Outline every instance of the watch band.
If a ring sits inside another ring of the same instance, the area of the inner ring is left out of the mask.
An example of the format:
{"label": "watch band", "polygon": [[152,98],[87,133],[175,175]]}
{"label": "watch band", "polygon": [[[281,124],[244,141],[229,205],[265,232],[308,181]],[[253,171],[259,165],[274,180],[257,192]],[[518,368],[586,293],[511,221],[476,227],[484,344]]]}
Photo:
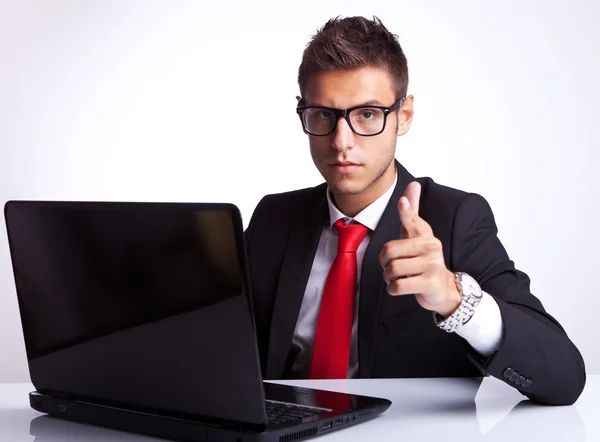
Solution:
{"label": "watch band", "polygon": [[461,294],[461,302],[459,306],[450,316],[445,319],[436,312],[433,312],[434,320],[437,326],[441,329],[449,333],[455,332],[460,327],[467,323],[471,319],[475,312],[477,306],[481,300],[482,295],[482,291],[478,283],[470,276],[463,272],[455,272],[455,281],[457,288]]}

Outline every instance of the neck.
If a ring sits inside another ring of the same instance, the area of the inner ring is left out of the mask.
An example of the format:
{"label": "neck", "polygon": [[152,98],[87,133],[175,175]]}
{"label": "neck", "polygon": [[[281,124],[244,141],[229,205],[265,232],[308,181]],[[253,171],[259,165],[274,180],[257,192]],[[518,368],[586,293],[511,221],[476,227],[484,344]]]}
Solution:
{"label": "neck", "polygon": [[394,160],[383,174],[368,187],[360,193],[356,194],[341,194],[333,192],[333,202],[342,213],[349,217],[354,217],[384,194],[390,187],[393,183],[397,173]]}

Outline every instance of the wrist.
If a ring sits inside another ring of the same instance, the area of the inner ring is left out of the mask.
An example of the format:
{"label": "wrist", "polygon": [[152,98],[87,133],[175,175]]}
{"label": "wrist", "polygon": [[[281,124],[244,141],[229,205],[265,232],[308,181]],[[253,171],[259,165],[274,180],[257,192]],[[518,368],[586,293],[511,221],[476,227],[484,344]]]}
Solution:
{"label": "wrist", "polygon": [[462,299],[462,295],[458,289],[455,280],[455,274],[449,271],[448,270],[447,285],[448,289],[447,290],[448,295],[447,300],[442,307],[436,310],[436,311],[441,317],[445,319],[452,315],[459,307],[461,303]]}
{"label": "wrist", "polygon": [[[466,273],[462,272],[454,273],[456,289],[461,298],[459,306],[453,311],[448,313],[448,309],[439,309],[443,312],[434,312],[434,320],[437,326],[443,330],[450,333],[455,331],[460,327],[467,323],[475,313],[477,306],[481,300],[483,292],[477,281]],[[441,313],[449,315],[444,318]]]}

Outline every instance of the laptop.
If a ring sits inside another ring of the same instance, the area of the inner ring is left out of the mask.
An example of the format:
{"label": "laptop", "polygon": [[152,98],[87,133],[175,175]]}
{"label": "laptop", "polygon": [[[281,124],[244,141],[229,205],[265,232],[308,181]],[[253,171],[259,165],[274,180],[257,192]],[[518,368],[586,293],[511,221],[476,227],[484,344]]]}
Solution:
{"label": "laptop", "polygon": [[263,382],[258,352],[241,215],[236,205],[216,203],[167,203],[8,201],[5,206],[5,220],[31,380],[35,389],[29,396],[31,408],[54,417],[172,440],[193,441],[225,440],[235,442],[268,441],[287,442],[298,441],[361,423],[384,412],[391,404],[390,400]]}

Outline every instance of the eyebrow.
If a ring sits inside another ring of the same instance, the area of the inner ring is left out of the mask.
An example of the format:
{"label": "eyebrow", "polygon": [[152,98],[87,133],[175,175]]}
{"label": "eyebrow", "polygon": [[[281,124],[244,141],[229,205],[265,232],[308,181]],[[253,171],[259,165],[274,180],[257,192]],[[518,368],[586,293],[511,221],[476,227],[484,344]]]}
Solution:
{"label": "eyebrow", "polygon": [[[374,99],[375,100],[371,100],[355,105],[351,106],[348,108],[375,106],[383,106],[385,107],[386,105],[382,103],[378,100]],[[303,106],[320,107],[335,109],[330,106],[326,106],[319,104],[310,104],[306,101],[305,101]]]}
{"label": "eyebrow", "polygon": [[378,100],[370,100],[368,101],[363,103],[358,105],[359,106],[353,106],[351,107],[374,106],[386,106]]}

